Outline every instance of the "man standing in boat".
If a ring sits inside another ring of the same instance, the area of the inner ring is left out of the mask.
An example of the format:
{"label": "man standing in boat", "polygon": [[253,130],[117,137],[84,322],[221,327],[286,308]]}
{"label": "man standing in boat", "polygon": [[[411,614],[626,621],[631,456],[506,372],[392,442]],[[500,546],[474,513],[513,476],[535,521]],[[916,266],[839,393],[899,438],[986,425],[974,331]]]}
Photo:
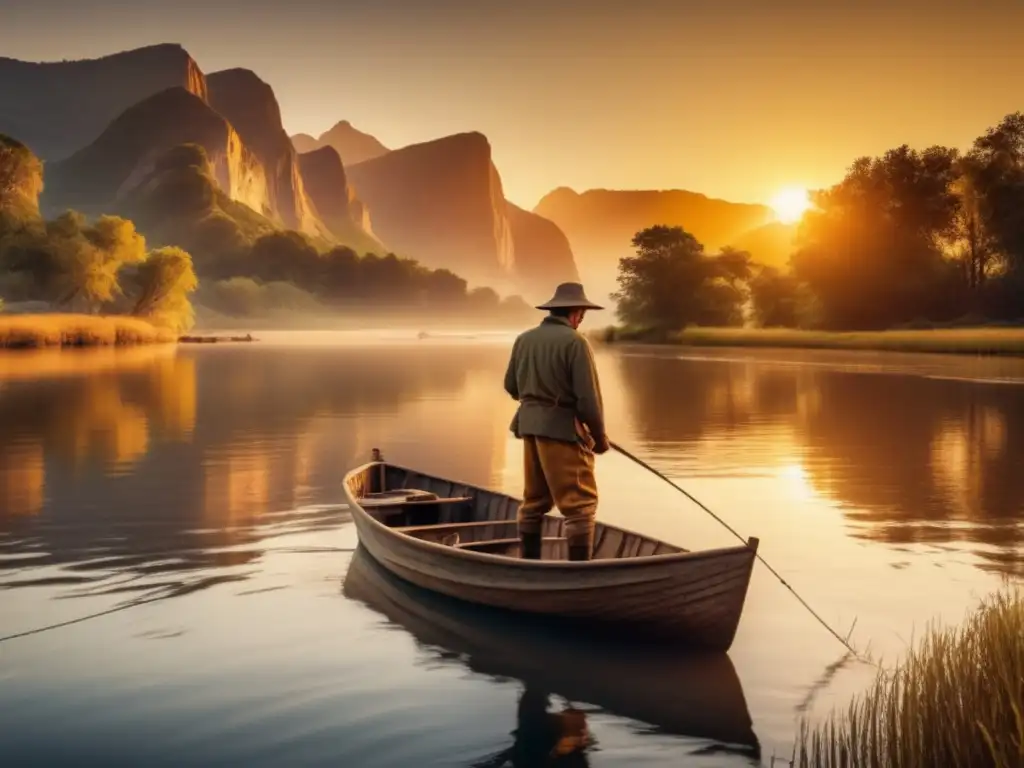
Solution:
{"label": "man standing in boat", "polygon": [[524,444],[524,495],[517,516],[523,558],[540,559],[543,517],[555,505],[566,519],[565,529],[570,560],[589,560],[592,554],[594,525],[598,499],[593,457],[610,449],[604,423],[602,397],[593,353],[586,339],[577,330],[587,310],[604,308],[588,300],[580,283],[559,284],[552,299],[537,307],[550,313],[537,326],[519,335],[514,343],[504,381],[505,389],[519,404],[510,429]]}

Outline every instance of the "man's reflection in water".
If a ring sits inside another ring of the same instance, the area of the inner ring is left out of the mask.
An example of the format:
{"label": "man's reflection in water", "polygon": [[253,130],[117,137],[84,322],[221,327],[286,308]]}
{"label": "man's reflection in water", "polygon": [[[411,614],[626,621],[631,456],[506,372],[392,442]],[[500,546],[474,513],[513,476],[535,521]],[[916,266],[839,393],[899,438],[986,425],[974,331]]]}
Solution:
{"label": "man's reflection in water", "polygon": [[559,712],[548,712],[550,693],[527,685],[519,699],[517,711],[517,729],[513,732],[515,740],[512,746],[493,756],[475,764],[473,768],[585,768],[589,765],[585,752],[591,741],[584,712],[568,707]]}

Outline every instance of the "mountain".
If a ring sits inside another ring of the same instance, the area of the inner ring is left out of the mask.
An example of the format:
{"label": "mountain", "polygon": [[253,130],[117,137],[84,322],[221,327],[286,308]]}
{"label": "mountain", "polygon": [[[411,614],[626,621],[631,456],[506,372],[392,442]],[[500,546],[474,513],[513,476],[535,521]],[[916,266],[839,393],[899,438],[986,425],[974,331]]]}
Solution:
{"label": "mountain", "polygon": [[516,270],[527,298],[542,301],[548,298],[558,283],[569,281],[578,282],[580,277],[568,239],[556,224],[534,213],[522,209],[511,203],[506,203],[506,210],[512,233]]}
{"label": "mountain", "polygon": [[52,62],[29,62],[0,57],[0,132],[12,136],[28,146],[38,156],[47,161],[63,159],[97,139],[111,121],[131,106],[151,95],[170,87],[179,86],[204,100],[207,96],[207,87],[203,73],[189,54],[180,45],[162,44],[119,53],[92,60]]}
{"label": "mountain", "polygon": [[304,133],[292,135],[291,140],[295,149],[300,155],[314,151],[322,146],[318,139]]}
{"label": "mountain", "polygon": [[285,227],[312,234],[322,234],[324,229],[313,212],[307,198],[296,152],[282,124],[280,109],[272,88],[252,71],[245,69],[231,69],[213,73],[207,76],[210,105],[230,122],[246,145],[259,159],[265,169],[269,196],[272,206],[271,217]]}
{"label": "mountain", "polygon": [[534,207],[534,212],[554,222],[566,235],[576,256],[582,279],[591,293],[604,298],[617,288],[616,279],[619,259],[632,253],[631,239],[639,230],[656,225],[682,226],[711,250],[730,244],[744,233],[771,222],[774,213],[767,206],[727,202],[684,190],[617,190],[595,189],[579,193],[567,188],[558,188],[547,195]]}
{"label": "mountain", "polygon": [[372,235],[369,213],[348,182],[341,158],[333,147],[326,145],[318,149],[298,155],[299,165],[305,189],[319,218],[336,238],[359,251],[371,251],[381,254],[386,250]]}
{"label": "mountain", "polygon": [[376,234],[395,250],[433,268],[446,268],[471,281],[492,285],[513,280],[514,248],[500,177],[491,160],[491,150],[488,140],[481,133],[463,133],[401,148],[348,168],[348,175],[358,195],[368,206]]}
{"label": "mountain", "polygon": [[556,283],[577,278],[576,264],[568,240],[554,223],[505,201],[500,175],[492,161],[490,143],[481,133],[469,132],[404,147],[348,168],[348,178],[369,210],[375,233],[393,248],[434,268],[446,268],[473,282],[546,299]]}
{"label": "mountain", "polygon": [[388,148],[371,135],[357,130],[347,121],[340,121],[317,139],[307,134],[297,134],[290,139],[298,152],[305,153],[324,146],[332,146],[340,155],[344,164],[349,166],[379,157],[389,152]]}
{"label": "mountain", "polygon": [[43,199],[44,208],[52,214],[72,207],[87,213],[101,213],[119,209],[140,181],[150,173],[156,160],[166,151],[182,143],[202,146],[211,165],[214,178],[229,198],[247,205],[259,214],[270,215],[274,209],[264,168],[258,157],[248,149],[231,124],[198,96],[183,87],[172,87],[142,100],[118,116],[97,139],[65,160],[48,164]]}
{"label": "mountain", "polygon": [[118,212],[132,220],[153,246],[177,245],[192,254],[197,272],[202,275],[217,274],[225,264],[246,254],[255,239],[278,229],[273,222],[247,205],[231,198],[225,191],[205,147],[199,144],[193,143],[175,146],[160,153],[139,172],[130,196],[123,200]]}
{"label": "mountain", "polygon": [[736,238],[730,243],[733,247],[750,252],[753,261],[781,269],[788,269],[790,257],[795,249],[796,225],[776,221],[748,231]]}

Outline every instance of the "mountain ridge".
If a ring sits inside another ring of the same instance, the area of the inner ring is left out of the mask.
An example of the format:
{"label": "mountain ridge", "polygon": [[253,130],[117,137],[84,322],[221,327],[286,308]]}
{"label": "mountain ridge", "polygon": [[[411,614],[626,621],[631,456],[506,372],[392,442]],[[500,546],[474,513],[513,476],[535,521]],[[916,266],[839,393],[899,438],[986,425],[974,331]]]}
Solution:
{"label": "mountain ridge", "polygon": [[127,108],[149,96],[168,87],[181,86],[203,100],[207,98],[206,79],[198,64],[182,45],[174,43],[165,43],[112,53],[106,56],[68,61],[31,62],[0,56],[0,102],[6,105],[0,112],[0,132],[17,138],[45,162],[65,159],[99,137],[108,124]]}
{"label": "mountain ridge", "polygon": [[391,151],[375,137],[357,129],[347,120],[341,120],[317,138],[305,133],[295,134],[290,139],[298,152],[305,153],[329,144],[338,152],[346,166],[353,165],[379,157]]}
{"label": "mountain ridge", "polygon": [[592,286],[595,294],[606,298],[618,288],[616,280],[619,258],[633,254],[631,240],[637,232],[654,225],[683,226],[710,250],[730,245],[745,233],[770,223],[775,217],[769,206],[747,203],[735,203],[710,197],[701,193],[683,189],[643,190],[589,189],[581,193],[567,187],[558,187],[541,198],[532,211],[556,223],[568,238],[574,253],[587,255],[578,263],[582,280]]}
{"label": "mountain ridge", "polygon": [[267,177],[268,191],[273,213],[272,217],[286,227],[311,234],[322,234],[326,228],[311,211],[299,167],[298,156],[283,127],[280,108],[272,87],[251,70],[239,67],[210,73],[207,77],[210,105],[233,125],[245,144],[262,162]]}

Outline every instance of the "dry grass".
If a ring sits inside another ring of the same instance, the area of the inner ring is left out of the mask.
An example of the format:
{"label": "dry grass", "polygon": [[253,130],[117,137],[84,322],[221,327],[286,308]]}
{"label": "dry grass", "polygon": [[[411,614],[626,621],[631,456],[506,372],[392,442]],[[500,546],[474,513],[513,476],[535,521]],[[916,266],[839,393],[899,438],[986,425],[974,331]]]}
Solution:
{"label": "dry grass", "polygon": [[620,342],[645,342],[670,344],[682,346],[727,347],[757,347],[870,350],[960,354],[1012,355],[1024,356],[1024,328],[958,328],[923,330],[897,330],[874,332],[826,332],[785,329],[729,328],[690,328],[683,331],[666,334],[654,334],[643,330],[625,329],[610,329],[597,333],[597,340],[609,343]]}
{"label": "dry grass", "polygon": [[22,315],[0,315],[0,348],[84,347],[168,343],[176,340],[176,335],[168,330],[160,329],[143,320],[122,316],[100,316],[65,314],[26,314]]}
{"label": "dry grass", "polygon": [[941,630],[934,627],[907,659],[891,671],[883,671],[868,692],[855,699],[845,712],[835,713],[816,729],[803,724],[792,764],[798,768],[852,768],[856,766],[918,768],[941,766],[969,766],[976,768],[1017,768],[1024,764],[1024,598],[1017,587],[990,597],[960,628]]}

